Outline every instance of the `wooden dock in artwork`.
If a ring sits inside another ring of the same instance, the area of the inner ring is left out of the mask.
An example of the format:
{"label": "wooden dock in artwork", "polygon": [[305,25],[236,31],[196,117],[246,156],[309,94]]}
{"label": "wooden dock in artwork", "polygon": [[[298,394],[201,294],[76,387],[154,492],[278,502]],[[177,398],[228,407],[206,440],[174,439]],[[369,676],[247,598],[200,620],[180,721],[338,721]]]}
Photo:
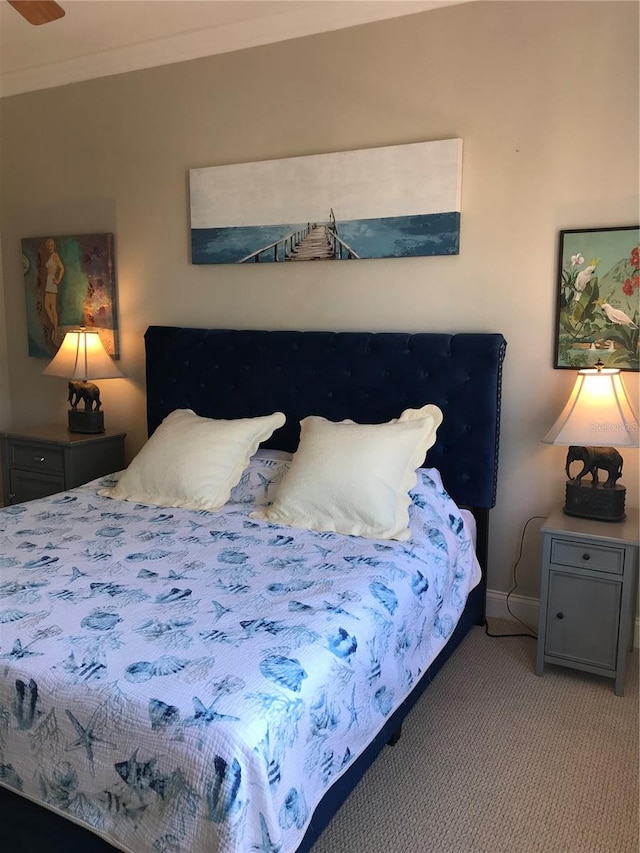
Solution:
{"label": "wooden dock in artwork", "polygon": [[242,258],[236,263],[258,262],[262,259],[269,259],[275,262],[292,261],[359,259],[359,255],[346,243],[338,235],[338,228],[332,209],[330,219],[327,223],[310,223],[286,235],[279,240],[261,248]]}
{"label": "wooden dock in artwork", "polygon": [[322,260],[330,259],[335,259],[335,254],[334,249],[328,238],[327,229],[324,225],[317,225],[311,229],[307,236],[296,245],[286,259],[288,261]]}

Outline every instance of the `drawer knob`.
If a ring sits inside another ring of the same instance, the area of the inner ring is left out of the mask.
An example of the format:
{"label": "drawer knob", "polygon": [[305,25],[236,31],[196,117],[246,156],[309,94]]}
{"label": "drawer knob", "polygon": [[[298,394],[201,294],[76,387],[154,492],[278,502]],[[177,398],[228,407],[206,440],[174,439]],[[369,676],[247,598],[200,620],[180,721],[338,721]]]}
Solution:
{"label": "drawer knob", "polygon": [[564,614],[561,612],[560,612],[556,614],[556,618],[560,620],[561,620],[564,618]]}
{"label": "drawer knob", "polygon": [[45,462],[45,457],[43,456],[34,456],[33,459],[34,462],[38,462],[41,463]]}
{"label": "drawer knob", "polygon": [[583,552],[582,559],[585,561],[589,561],[590,559],[590,554],[587,552],[585,552],[584,554]]}

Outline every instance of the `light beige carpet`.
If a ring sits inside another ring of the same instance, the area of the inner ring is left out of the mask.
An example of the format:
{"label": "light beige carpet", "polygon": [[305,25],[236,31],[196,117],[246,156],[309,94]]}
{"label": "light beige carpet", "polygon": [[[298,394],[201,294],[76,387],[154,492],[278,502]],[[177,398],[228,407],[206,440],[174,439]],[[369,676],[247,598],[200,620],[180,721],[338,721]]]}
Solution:
{"label": "light beige carpet", "polygon": [[[638,650],[629,656],[624,697],[614,696],[613,680],[548,665],[542,678],[534,675],[535,640],[520,638],[490,639],[480,627],[473,629],[405,721],[401,739],[395,747],[386,747],[314,847],[313,853],[573,853],[638,853]],[[490,621],[492,633],[521,629],[513,623]]]}

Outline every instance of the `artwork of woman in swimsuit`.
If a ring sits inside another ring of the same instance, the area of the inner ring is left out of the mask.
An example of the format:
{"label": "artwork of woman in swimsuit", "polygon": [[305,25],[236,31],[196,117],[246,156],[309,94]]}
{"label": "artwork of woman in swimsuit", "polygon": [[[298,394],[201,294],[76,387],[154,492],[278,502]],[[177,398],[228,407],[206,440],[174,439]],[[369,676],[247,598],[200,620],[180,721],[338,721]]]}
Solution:
{"label": "artwork of woman in swimsuit", "polygon": [[114,238],[113,233],[91,233],[76,235],[62,235],[50,231],[42,236],[26,237],[21,240],[29,356],[51,359],[57,352],[67,331],[83,326],[100,331],[102,341],[108,353],[117,359],[119,355],[116,292]]}
{"label": "artwork of woman in swimsuit", "polygon": [[50,237],[46,242],[46,246],[49,256],[45,264],[47,276],[46,280],[44,298],[44,307],[47,315],[52,325],[51,337],[53,344],[58,344],[58,329],[59,325],[58,310],[58,287],[64,274],[65,268],[56,249],[55,241]]}

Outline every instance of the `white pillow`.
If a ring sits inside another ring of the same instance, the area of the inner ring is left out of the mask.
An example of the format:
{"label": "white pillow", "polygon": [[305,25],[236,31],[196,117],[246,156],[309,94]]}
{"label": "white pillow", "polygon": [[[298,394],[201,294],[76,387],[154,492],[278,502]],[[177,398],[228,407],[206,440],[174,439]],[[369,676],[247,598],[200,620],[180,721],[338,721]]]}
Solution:
{"label": "white pillow", "polygon": [[269,438],[274,431],[285,424],[285,415],[279,412],[267,416],[232,420],[216,420],[200,417],[189,409],[178,409],[167,416],[128,467],[115,486],[100,490],[99,494],[107,497],[155,505],[214,511],[220,509],[228,499],[232,488],[240,479],[259,443]]}
{"label": "white pillow", "polygon": [[405,540],[409,538],[409,490],[416,484],[416,469],[423,463],[427,451],[435,442],[437,428],[442,421],[442,412],[437,406],[429,405],[418,411],[408,409],[399,419],[383,424],[364,425],[348,421],[335,423],[316,416],[307,417],[301,423],[300,444],[289,469],[278,486],[272,505],[250,514],[272,523],[321,531],[330,531],[369,538]]}

